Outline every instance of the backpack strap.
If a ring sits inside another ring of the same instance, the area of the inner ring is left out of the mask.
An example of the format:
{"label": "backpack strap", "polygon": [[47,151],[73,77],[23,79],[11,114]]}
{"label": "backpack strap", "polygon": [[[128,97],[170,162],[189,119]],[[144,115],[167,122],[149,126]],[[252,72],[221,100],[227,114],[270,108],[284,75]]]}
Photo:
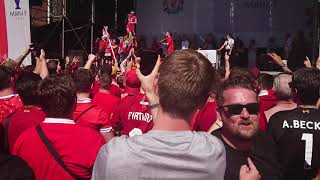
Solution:
{"label": "backpack strap", "polygon": [[8,137],[9,137],[8,131],[9,129],[9,125],[11,118],[14,113],[13,111],[12,113],[11,113],[6,117],[4,125],[4,152],[8,154],[10,153],[9,146],[9,141]]}
{"label": "backpack strap", "polygon": [[36,130],[42,141],[43,142],[50,153],[58,163],[68,174],[74,178],[74,179],[79,180],[83,179],[76,175],[69,169],[67,167],[62,160],[60,156],[56,150],[50,142],[46,135],[44,133],[40,125],[37,125],[36,128]]}
{"label": "backpack strap", "polygon": [[91,109],[97,106],[95,105],[93,105],[83,111],[81,113],[78,117],[74,119],[75,122],[80,119],[80,117],[90,110]]}

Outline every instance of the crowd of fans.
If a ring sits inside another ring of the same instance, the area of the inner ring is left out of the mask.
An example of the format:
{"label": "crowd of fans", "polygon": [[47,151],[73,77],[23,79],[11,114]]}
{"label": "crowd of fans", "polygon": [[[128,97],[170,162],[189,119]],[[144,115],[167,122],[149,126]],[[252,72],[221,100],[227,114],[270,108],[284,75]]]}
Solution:
{"label": "crowd of fans", "polygon": [[164,58],[159,57],[150,75],[143,75],[140,70],[141,60],[132,48],[120,64],[116,61],[110,61],[97,66],[95,55],[90,54],[84,67],[79,67],[77,57],[71,60],[67,56],[65,65],[61,66],[59,62],[52,60],[47,61],[44,50],[37,58],[35,66],[20,67],[22,61],[32,49],[28,48],[16,61],[7,59],[0,67],[0,179],[85,179],[104,180],[142,179],[239,180],[253,180],[262,179],[271,180],[286,179],[309,180],[320,177],[320,100],[320,57],[312,64],[308,58],[304,61],[305,67],[297,70],[290,69],[279,55],[272,53],[267,54],[283,72],[276,76],[260,73],[258,68],[248,69],[236,67],[231,68],[229,58],[225,58],[225,70],[216,71],[206,57],[191,49],[178,50]]}

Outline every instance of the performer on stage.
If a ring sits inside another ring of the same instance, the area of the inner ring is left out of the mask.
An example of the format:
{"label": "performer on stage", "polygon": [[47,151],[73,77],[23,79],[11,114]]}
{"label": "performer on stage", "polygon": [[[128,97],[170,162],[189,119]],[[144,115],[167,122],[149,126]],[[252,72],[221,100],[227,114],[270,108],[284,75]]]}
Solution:
{"label": "performer on stage", "polygon": [[167,49],[167,55],[168,55],[174,52],[174,45],[173,38],[172,38],[170,33],[168,32],[166,32],[166,38],[163,40],[167,40],[166,43],[160,42],[165,45],[166,45]]}
{"label": "performer on stage", "polygon": [[115,43],[113,44],[112,45],[110,34],[108,32],[108,26],[104,26],[102,30],[102,38],[101,36],[102,41],[100,41],[99,46],[99,52],[104,55],[102,63],[102,64],[106,63],[103,61],[112,61],[112,59],[116,59],[114,51],[114,47],[115,48],[117,47]]}
{"label": "performer on stage", "polygon": [[[226,60],[229,56],[230,57],[234,44],[234,40],[231,37],[230,33],[227,33],[226,35],[226,39],[224,43],[220,48],[219,50],[218,48],[218,51],[225,50],[224,56]],[[227,58],[225,57],[228,56]]]}
{"label": "performer on stage", "polygon": [[128,14],[127,19],[127,23],[126,28],[128,33],[131,32],[134,37],[135,35],[135,26],[137,22],[137,18],[134,13],[134,11],[130,11],[132,12]]}

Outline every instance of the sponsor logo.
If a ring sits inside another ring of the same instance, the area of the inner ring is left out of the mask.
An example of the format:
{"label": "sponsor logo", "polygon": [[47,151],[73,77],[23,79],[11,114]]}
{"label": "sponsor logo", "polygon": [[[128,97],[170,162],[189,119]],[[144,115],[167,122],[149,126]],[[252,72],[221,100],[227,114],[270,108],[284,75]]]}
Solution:
{"label": "sponsor logo", "polygon": [[25,18],[26,17],[28,17],[28,11],[24,8],[23,7],[21,8],[20,4],[20,0],[14,0],[15,4],[15,9],[14,9],[9,12],[9,16],[11,17],[15,17],[16,19],[21,20]]}
{"label": "sponsor logo", "polygon": [[174,14],[178,13],[183,10],[184,0],[163,0],[162,5],[163,7],[163,11],[168,13],[169,14]]}
{"label": "sponsor logo", "polygon": [[294,120],[293,119],[292,124],[288,123],[288,121],[284,120],[283,125],[282,123],[282,128],[285,129],[303,129],[316,130],[320,130],[320,122],[308,121],[298,120]]}
{"label": "sponsor logo", "polygon": [[15,0],[16,8],[14,9],[21,9],[20,6],[20,0]]}

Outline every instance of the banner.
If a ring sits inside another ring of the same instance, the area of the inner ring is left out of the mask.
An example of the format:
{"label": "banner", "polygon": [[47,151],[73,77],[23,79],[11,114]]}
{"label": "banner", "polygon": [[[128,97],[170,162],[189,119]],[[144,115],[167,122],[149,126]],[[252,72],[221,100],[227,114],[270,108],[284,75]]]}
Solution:
{"label": "banner", "polygon": [[[0,0],[0,57],[8,57],[11,59],[15,59],[21,55],[26,49],[31,42],[30,31],[30,22],[29,5],[29,1],[23,0]],[[27,65],[31,64],[31,59],[29,55],[22,64]]]}

